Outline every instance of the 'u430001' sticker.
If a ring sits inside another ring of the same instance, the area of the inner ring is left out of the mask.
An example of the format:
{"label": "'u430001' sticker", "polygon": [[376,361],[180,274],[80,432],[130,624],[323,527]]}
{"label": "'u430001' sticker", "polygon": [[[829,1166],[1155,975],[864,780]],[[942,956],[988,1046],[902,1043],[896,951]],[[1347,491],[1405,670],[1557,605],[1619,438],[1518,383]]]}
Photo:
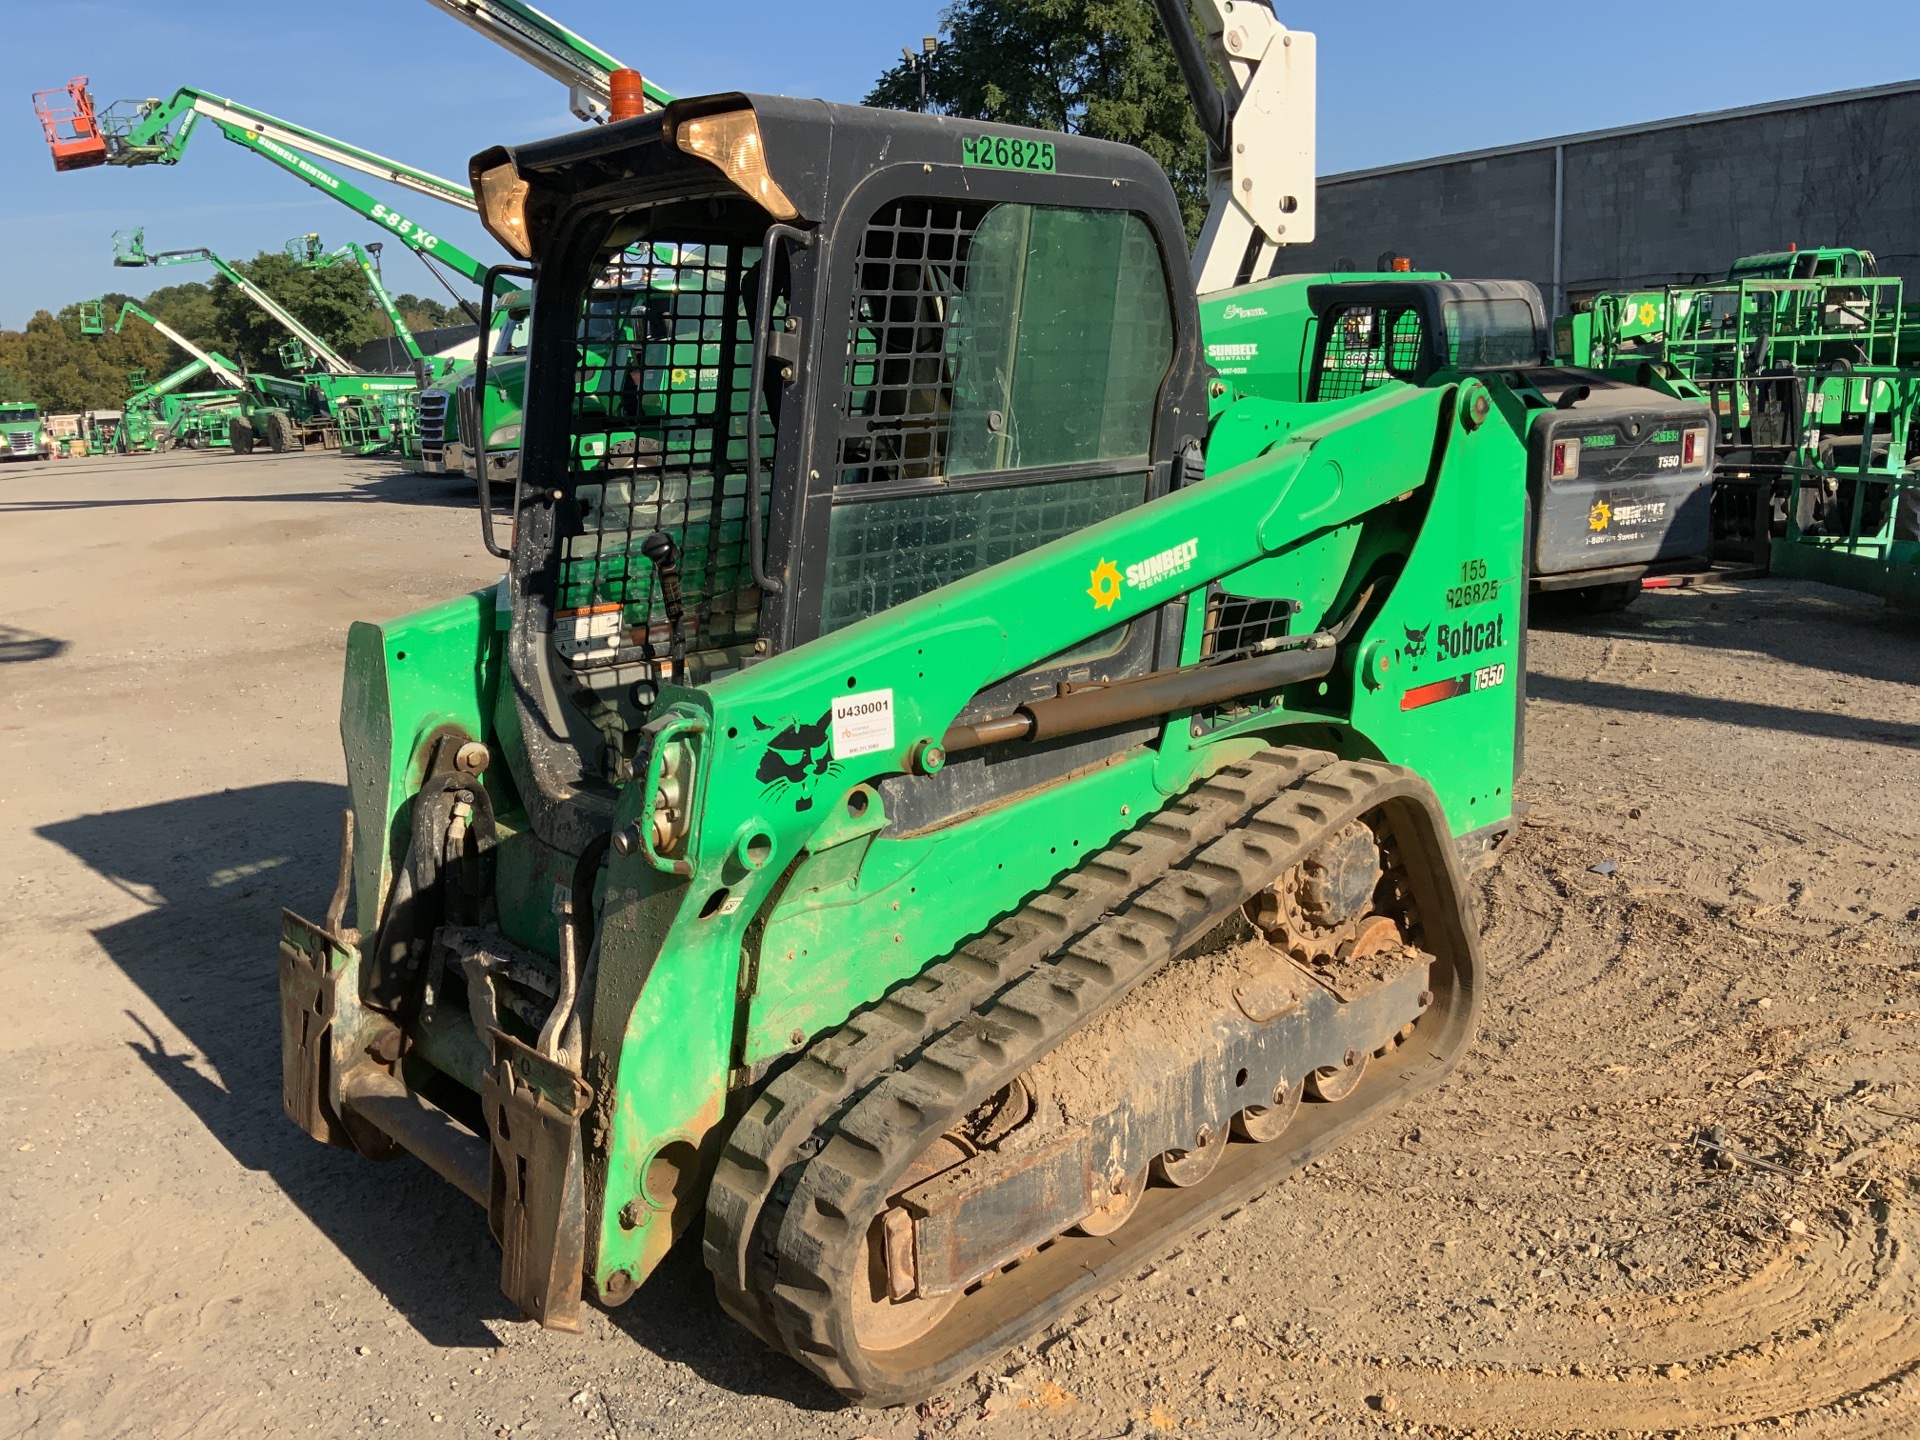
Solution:
{"label": "'u430001' sticker", "polygon": [[831,706],[831,751],[837,761],[893,750],[895,743],[893,690],[887,689],[835,698]]}
{"label": "'u430001' sticker", "polygon": [[1401,699],[1400,710],[1408,711],[1467,694],[1498,687],[1504,684],[1507,676],[1507,664],[1501,663],[1478,668],[1456,677],[1419,686],[1405,692]]}

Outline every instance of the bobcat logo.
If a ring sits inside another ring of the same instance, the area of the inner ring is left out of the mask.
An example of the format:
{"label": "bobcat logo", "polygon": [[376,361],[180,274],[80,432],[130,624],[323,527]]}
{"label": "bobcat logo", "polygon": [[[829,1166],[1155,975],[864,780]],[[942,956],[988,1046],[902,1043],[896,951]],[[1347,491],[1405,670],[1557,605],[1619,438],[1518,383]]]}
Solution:
{"label": "bobcat logo", "polygon": [[1431,621],[1428,626],[1418,630],[1403,626],[1406,639],[1405,653],[1408,658],[1417,659],[1424,656],[1427,646],[1427,638],[1432,628]]}
{"label": "bobcat logo", "polygon": [[[790,723],[773,734],[757,765],[756,778],[764,785],[763,794],[771,798],[782,798],[790,791],[797,791],[794,806],[796,812],[804,812],[812,808],[814,791],[820,778],[837,772],[839,765],[832,757],[830,746],[831,710],[812,724]],[[774,732],[777,728],[755,716],[753,722],[757,731]]]}

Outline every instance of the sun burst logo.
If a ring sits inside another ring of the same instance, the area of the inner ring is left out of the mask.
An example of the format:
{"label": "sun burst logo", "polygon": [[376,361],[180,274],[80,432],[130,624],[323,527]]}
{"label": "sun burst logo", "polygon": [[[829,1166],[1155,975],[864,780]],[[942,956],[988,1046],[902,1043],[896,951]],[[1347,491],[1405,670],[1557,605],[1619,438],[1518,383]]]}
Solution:
{"label": "sun burst logo", "polygon": [[1605,531],[1609,526],[1612,516],[1611,508],[1605,500],[1595,502],[1589,514],[1589,529],[1595,532]]}
{"label": "sun burst logo", "polygon": [[1096,609],[1112,609],[1120,596],[1123,576],[1117,566],[1104,557],[1090,573],[1090,586],[1087,592],[1093,599]]}

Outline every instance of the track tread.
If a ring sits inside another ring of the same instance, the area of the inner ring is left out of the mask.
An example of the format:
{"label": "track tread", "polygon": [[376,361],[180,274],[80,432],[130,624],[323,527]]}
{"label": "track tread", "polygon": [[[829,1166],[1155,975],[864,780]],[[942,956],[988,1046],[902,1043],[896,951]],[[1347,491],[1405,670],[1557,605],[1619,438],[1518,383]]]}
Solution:
{"label": "track tread", "polygon": [[[793,1065],[769,1082],[746,1108],[722,1149],[709,1188],[702,1248],[723,1309],[771,1345],[786,1348],[772,1317],[769,1293],[786,1176],[823,1148],[840,1113],[910,1053],[956,1022],[969,1021],[976,1007],[1096,925],[1107,914],[1229,830],[1249,809],[1297,786],[1304,778],[1339,763],[1331,752],[1277,746],[1225,767],[1095,854],[974,940],[812,1044]],[[1086,956],[1077,971],[1093,981],[1113,968],[1097,956]]]}
{"label": "track tread", "polygon": [[895,1064],[854,1098],[788,1183],[792,1194],[778,1215],[777,1275],[769,1296],[782,1347],[848,1396],[885,1403],[910,1398],[1004,1348],[1008,1327],[1032,1329],[1052,1312],[1044,1301],[908,1382],[874,1369],[859,1351],[845,1304],[868,1220],[885,1202],[890,1183],[921,1150],[975,1103],[1031,1065],[1087,1018],[1119,1000],[1131,988],[1200,937],[1245,896],[1270,881],[1325,836],[1418,779],[1400,766],[1341,760],[1308,770],[1275,797],[1243,795],[1233,823],[1190,851],[1186,865],[1169,869],[1064,948],[1038,960],[936,1035],[896,1050]]}

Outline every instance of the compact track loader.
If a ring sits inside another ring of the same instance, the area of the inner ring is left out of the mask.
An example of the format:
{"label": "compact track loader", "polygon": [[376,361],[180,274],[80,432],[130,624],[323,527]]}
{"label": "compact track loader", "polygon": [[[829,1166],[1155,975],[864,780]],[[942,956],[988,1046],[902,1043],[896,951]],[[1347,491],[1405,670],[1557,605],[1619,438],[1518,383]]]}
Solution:
{"label": "compact track loader", "polygon": [[[1511,828],[1522,697],[1529,438],[1539,399],[1435,339],[1443,364],[1286,400],[1242,389],[1207,365],[1178,206],[1166,177],[1142,151],[1081,137],[759,95],[723,94],[473,161],[486,226],[536,272],[520,480],[508,517],[481,516],[508,570],[497,588],[349,634],[342,722],[351,794],[338,889],[320,922],[286,915],[280,951],[286,1109],[313,1136],[378,1159],[411,1151],[487,1208],[508,1296],[543,1325],[576,1329],[581,1302],[648,1304],[644,1283],[679,1237],[697,1237],[725,1309],[761,1338],[865,1403],[910,1402],[952,1381],[1447,1074],[1472,1038],[1484,977],[1464,877]],[[1311,143],[1249,210],[1229,141],[1311,116],[1311,42],[1243,3],[1305,72],[1224,118],[1212,236],[1311,235]],[[1330,375],[1351,369],[1358,327],[1305,281],[1265,283],[1260,342]],[[1475,297],[1432,286],[1395,319],[1395,341],[1462,333]]]}

